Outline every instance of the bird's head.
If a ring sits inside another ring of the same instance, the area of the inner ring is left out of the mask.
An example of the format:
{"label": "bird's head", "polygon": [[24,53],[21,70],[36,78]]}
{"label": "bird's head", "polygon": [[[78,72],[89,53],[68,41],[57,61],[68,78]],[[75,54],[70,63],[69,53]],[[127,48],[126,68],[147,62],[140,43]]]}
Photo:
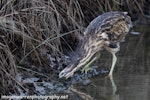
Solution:
{"label": "bird's head", "polygon": [[72,76],[72,73],[70,76],[70,72],[71,73],[75,66],[76,65],[72,64],[68,66],[63,69],[59,74],[59,78],[64,78],[62,77],[66,78],[70,78],[68,77]]}

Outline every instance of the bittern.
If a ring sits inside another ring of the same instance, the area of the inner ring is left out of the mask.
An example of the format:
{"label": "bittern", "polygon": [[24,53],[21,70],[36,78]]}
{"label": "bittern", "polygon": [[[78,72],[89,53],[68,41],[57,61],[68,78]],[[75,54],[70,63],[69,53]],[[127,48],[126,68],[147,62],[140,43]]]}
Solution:
{"label": "bittern", "polygon": [[59,73],[59,78],[66,77],[64,78],[68,78],[71,76],[78,70],[82,67],[85,67],[81,70],[86,73],[89,69],[89,66],[96,60],[100,57],[100,51],[105,50],[106,50],[112,54],[112,63],[110,71],[108,75],[111,76],[112,76],[113,72],[117,59],[116,54],[120,49],[120,43],[125,37],[129,31],[129,30],[132,26],[131,18],[127,15],[127,12],[111,11],[113,12],[108,12],[101,15],[96,18],[89,24],[84,33],[84,35],[82,39],[80,40],[78,45],[75,51],[74,50],[75,54],[71,59],[71,63],[66,67]]}

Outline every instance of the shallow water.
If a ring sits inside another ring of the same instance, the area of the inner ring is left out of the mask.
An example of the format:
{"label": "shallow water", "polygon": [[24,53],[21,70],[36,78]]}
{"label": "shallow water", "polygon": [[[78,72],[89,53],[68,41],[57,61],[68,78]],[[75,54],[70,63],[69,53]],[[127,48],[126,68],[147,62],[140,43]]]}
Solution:
{"label": "shallow water", "polygon": [[[91,81],[88,85],[78,84],[77,84],[70,86],[69,90],[71,91],[70,100],[150,100],[150,49],[150,30],[148,25],[137,25],[132,31],[127,37],[124,43],[121,43],[121,49],[119,53],[117,54],[118,60],[115,69],[112,79],[108,78],[110,77],[99,75],[88,79]],[[108,53],[104,52],[99,60],[95,64],[95,65],[102,66],[110,66],[111,62],[111,55]]]}

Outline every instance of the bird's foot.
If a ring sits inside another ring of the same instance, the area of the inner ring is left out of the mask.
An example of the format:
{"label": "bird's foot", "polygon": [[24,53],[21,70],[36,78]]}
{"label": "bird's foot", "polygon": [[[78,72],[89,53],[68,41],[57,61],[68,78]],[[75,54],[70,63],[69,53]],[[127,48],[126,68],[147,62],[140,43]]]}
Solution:
{"label": "bird's foot", "polygon": [[[98,75],[100,73],[95,69],[99,66],[95,66],[93,67],[89,67],[91,68],[87,67],[85,69],[85,66],[82,70],[82,73],[86,73],[85,74],[86,77],[91,76],[89,77],[96,75]],[[88,73],[88,72],[90,72],[89,76]]]}
{"label": "bird's foot", "polygon": [[86,76],[87,74],[90,69],[89,67],[85,67],[81,70],[83,74],[84,72],[85,74]]}

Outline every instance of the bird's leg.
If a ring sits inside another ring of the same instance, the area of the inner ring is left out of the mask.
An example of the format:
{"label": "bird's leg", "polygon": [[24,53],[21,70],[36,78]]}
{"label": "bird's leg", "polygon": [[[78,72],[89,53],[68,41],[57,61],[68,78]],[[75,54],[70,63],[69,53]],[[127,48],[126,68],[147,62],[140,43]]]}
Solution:
{"label": "bird's leg", "polygon": [[112,61],[112,65],[108,76],[112,77],[113,72],[117,59],[116,54],[115,56],[115,52],[112,52],[112,57],[113,55]]}
{"label": "bird's leg", "polygon": [[87,64],[85,66],[82,70],[82,74],[84,71],[87,76],[87,72],[90,70],[89,66],[96,60],[100,57],[100,52],[96,53],[93,59]]}
{"label": "bird's leg", "polygon": [[114,96],[117,90],[117,88],[114,80],[112,75],[109,77],[112,85],[113,90],[113,94]]}

